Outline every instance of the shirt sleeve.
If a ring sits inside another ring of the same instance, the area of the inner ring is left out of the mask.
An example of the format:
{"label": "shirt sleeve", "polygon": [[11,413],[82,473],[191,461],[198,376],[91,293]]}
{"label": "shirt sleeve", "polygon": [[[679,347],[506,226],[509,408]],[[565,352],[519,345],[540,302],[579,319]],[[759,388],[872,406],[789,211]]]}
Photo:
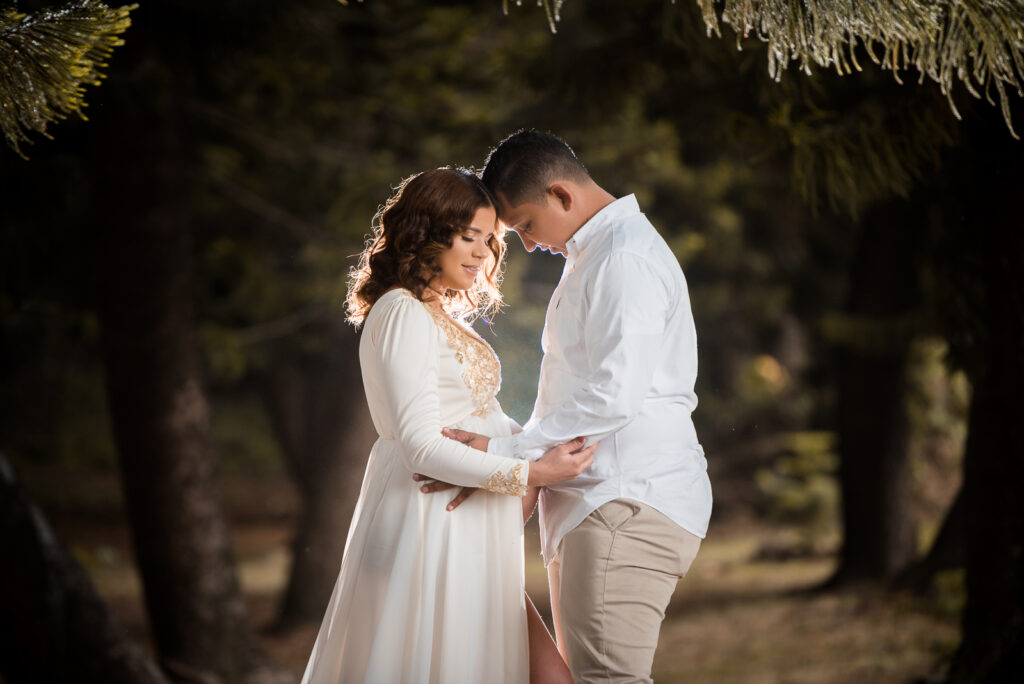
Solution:
{"label": "shirt sleeve", "polygon": [[509,424],[510,430],[510,434],[513,435],[523,432],[523,427],[514,419],[506,415]]}
{"label": "shirt sleeve", "polygon": [[604,438],[622,428],[635,418],[653,381],[653,376],[663,354],[663,336],[670,303],[666,286],[643,257],[629,252],[615,252],[598,264],[585,288],[583,324],[589,374],[580,388],[548,416],[527,424],[522,433],[489,441],[489,453],[534,461],[554,445],[582,436],[591,441]]}
{"label": "shirt sleeve", "polygon": [[447,438],[441,434],[440,409],[438,392],[439,338],[436,323],[420,302],[410,297],[404,296],[394,299],[370,342],[379,358],[383,384],[389,407],[395,418],[396,436],[408,469],[454,485],[479,487],[502,494],[521,496],[526,492],[529,464],[521,460],[488,454]]}

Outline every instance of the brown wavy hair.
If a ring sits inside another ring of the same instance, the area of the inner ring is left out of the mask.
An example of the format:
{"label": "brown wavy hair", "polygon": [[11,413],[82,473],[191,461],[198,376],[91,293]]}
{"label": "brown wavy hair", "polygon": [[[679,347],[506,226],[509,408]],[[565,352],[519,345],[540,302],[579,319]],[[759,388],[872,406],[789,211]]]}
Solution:
{"label": "brown wavy hair", "polygon": [[[441,273],[437,256],[452,246],[453,240],[469,226],[477,210],[483,207],[496,208],[496,202],[488,189],[474,172],[463,168],[444,167],[422,172],[405,179],[374,217],[373,231],[360,257],[359,265],[350,274],[346,304],[349,321],[359,328],[374,303],[388,290],[397,286],[407,289],[423,302],[430,283]],[[490,253],[481,269],[482,277],[470,291],[448,290],[439,293],[442,306],[453,315],[470,318],[495,312],[502,302],[499,286],[505,250],[504,230],[499,221],[487,244]]]}

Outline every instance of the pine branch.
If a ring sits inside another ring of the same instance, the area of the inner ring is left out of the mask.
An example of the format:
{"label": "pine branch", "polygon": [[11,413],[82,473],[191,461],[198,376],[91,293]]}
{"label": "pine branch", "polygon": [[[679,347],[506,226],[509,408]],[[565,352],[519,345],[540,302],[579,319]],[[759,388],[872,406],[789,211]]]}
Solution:
{"label": "pine branch", "polygon": [[105,62],[115,47],[124,44],[119,36],[130,26],[129,12],[138,5],[112,9],[97,0],[72,0],[59,7],[40,10],[29,14],[22,14],[9,7],[0,10],[0,127],[9,145],[25,159],[19,144],[31,141],[27,133],[34,131],[48,137],[47,125],[74,113],[86,120],[83,112],[85,87],[99,84],[103,76],[101,69],[107,66]]}
{"label": "pine branch", "polygon": [[[560,20],[560,11],[565,0],[537,0],[537,5],[544,7],[552,34],[557,32],[557,24]],[[508,0],[502,0],[503,13],[508,14]],[[522,6],[522,0],[515,0],[515,5]]]}
{"label": "pine branch", "polygon": [[891,70],[900,83],[900,72],[914,66],[920,73],[919,83],[927,77],[938,83],[956,117],[961,118],[953,101],[954,78],[962,82],[970,94],[992,102],[991,89],[996,90],[1007,127],[1014,137],[1007,88],[1024,96],[1024,3],[1012,0],[698,0],[709,33],[721,34],[715,6],[722,4],[721,19],[737,32],[737,42],[752,33],[768,44],[770,76],[778,81],[790,62],[798,62],[801,69],[810,74],[812,64],[835,69],[842,75],[862,69],[855,55],[860,44],[872,60],[882,68]]}
{"label": "pine branch", "polygon": [[[992,102],[991,90],[996,90],[1006,125],[1015,138],[1007,89],[1024,97],[1024,4],[1018,0],[697,0],[709,35],[721,35],[718,5],[722,5],[721,20],[736,31],[738,48],[742,39],[752,34],[768,44],[768,70],[771,77],[777,81],[792,61],[809,75],[812,64],[835,69],[842,75],[862,70],[855,53],[861,45],[873,61],[884,69],[890,69],[900,84],[900,72],[913,66],[920,72],[919,83],[927,77],[938,83],[954,114],[961,118],[953,100],[954,80],[959,80],[973,96]],[[553,32],[564,0],[537,0],[545,9]],[[509,0],[501,0],[506,13]]]}

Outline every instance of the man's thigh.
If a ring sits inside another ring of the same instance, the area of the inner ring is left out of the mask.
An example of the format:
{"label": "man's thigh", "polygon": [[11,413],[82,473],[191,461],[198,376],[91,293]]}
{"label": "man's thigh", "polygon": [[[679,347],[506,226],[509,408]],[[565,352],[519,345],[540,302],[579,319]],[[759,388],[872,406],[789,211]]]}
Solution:
{"label": "man's thigh", "polygon": [[559,646],[566,655],[576,684],[595,682],[651,682],[650,674],[662,619],[678,579],[686,573],[699,548],[700,540],[651,507],[631,500],[614,500],[603,505],[563,539],[557,561]]}

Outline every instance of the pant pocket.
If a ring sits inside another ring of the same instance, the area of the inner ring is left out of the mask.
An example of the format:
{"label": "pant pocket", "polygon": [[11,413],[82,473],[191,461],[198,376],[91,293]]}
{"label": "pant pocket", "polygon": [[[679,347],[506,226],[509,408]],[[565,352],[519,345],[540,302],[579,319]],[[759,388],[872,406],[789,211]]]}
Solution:
{"label": "pant pocket", "polygon": [[594,511],[593,516],[610,531],[614,531],[620,528],[634,518],[640,512],[640,506],[634,502],[620,499],[610,501],[604,504]]}

